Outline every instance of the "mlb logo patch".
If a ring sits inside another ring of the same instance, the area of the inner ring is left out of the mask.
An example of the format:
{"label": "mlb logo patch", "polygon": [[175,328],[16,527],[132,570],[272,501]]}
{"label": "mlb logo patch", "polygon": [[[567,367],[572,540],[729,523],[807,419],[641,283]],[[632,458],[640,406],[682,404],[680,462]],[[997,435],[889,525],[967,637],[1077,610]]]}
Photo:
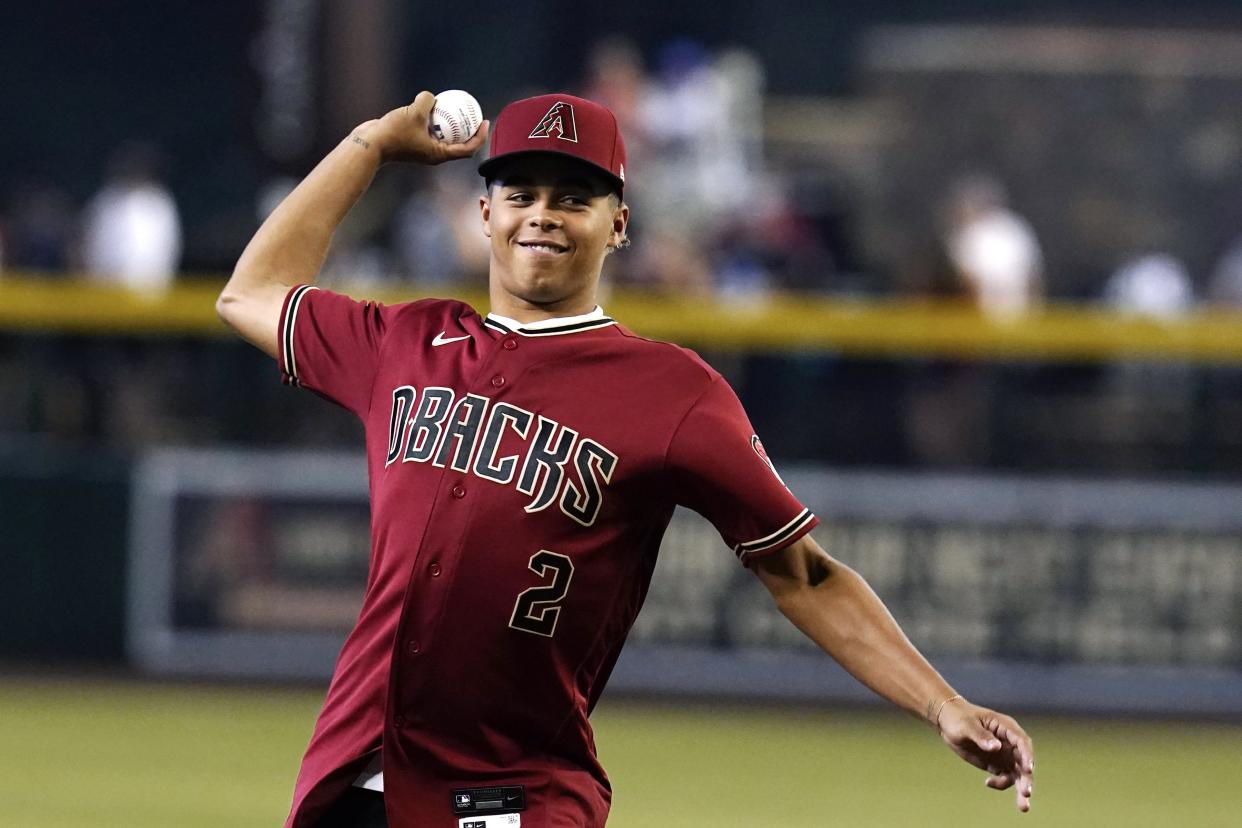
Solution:
{"label": "mlb logo patch", "polygon": [[462,793],[455,796],[455,801],[458,806],[467,806],[471,804],[471,798],[470,794]]}

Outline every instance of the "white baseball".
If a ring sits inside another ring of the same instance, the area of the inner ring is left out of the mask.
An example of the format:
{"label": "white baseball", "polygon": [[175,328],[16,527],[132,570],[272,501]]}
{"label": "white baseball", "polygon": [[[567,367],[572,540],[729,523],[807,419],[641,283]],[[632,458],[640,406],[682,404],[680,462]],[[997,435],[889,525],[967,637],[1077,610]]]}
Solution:
{"label": "white baseball", "polygon": [[469,92],[453,89],[436,94],[430,128],[432,135],[442,141],[453,144],[465,142],[473,136],[482,122],[482,112],[478,102]]}

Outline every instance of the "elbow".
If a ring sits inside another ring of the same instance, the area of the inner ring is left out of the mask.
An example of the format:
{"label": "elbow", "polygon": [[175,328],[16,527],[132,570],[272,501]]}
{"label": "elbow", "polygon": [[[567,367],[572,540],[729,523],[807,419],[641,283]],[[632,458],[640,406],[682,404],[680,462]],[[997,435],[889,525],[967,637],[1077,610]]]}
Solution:
{"label": "elbow", "polygon": [[215,310],[220,319],[228,326],[236,330],[239,323],[239,317],[251,297],[250,292],[245,289],[247,283],[246,278],[239,269],[235,269],[231,277],[222,290],[215,302]]}
{"label": "elbow", "polygon": [[777,609],[784,617],[797,624],[797,619],[800,614],[800,610],[803,605],[805,600],[805,596],[793,591],[772,594]]}
{"label": "elbow", "polygon": [[215,304],[215,309],[218,316],[224,323],[230,327],[235,327],[231,318],[235,311],[239,303],[239,298],[227,285],[217,298]]}

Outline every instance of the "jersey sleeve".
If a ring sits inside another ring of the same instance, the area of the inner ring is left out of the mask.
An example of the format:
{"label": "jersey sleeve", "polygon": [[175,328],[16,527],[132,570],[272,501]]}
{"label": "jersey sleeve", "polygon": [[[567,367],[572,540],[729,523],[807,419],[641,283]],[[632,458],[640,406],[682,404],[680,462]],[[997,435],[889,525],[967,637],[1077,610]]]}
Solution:
{"label": "jersey sleeve", "polygon": [[723,378],[717,376],[681,421],[669,444],[666,461],[676,502],[707,517],[746,567],[755,559],[780,551],[813,529],[819,521],[785,486],[766,454],[738,398]]}
{"label": "jersey sleeve", "polygon": [[378,368],[381,344],[397,305],[389,307],[377,303],[357,301],[346,296],[307,285],[300,285],[291,289],[285,299],[278,326],[278,359],[283,381],[287,384],[309,388],[361,417],[365,417],[370,405],[371,391]]}

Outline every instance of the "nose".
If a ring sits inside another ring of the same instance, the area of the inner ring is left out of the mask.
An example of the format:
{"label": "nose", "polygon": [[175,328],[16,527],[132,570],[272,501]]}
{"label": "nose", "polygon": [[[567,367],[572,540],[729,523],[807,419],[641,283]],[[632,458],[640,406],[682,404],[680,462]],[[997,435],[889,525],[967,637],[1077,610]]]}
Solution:
{"label": "nose", "polygon": [[538,207],[530,217],[529,222],[531,227],[537,227],[542,230],[548,230],[559,228],[563,223],[546,201],[540,201]]}
{"label": "nose", "polygon": [[552,215],[546,214],[541,214],[532,217],[530,221],[532,227],[537,227],[542,230],[549,230],[559,228],[562,223],[560,219]]}

